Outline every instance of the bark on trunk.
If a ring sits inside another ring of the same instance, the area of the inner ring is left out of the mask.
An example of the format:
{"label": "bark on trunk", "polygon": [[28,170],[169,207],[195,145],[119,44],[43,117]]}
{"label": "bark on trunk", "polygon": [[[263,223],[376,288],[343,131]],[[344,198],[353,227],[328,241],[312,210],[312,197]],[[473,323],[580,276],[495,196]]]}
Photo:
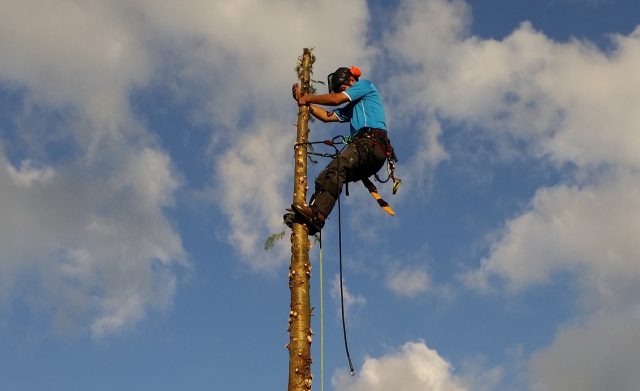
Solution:
{"label": "bark on trunk", "polygon": [[[312,382],[311,361],[311,344],[312,340],[310,298],[311,265],[309,259],[309,252],[310,244],[307,227],[302,224],[294,223],[292,227],[291,244],[292,253],[289,274],[289,284],[291,292],[291,299],[289,321],[290,340],[288,345],[289,355],[289,368],[288,391],[304,391],[311,390]],[[307,178],[307,150],[308,132],[309,108],[304,106],[299,108],[297,124],[297,134],[296,145],[294,154],[295,164],[293,201],[301,203],[306,201],[308,183]],[[309,48],[304,48],[299,73],[302,92],[309,92],[311,69],[314,59]]]}

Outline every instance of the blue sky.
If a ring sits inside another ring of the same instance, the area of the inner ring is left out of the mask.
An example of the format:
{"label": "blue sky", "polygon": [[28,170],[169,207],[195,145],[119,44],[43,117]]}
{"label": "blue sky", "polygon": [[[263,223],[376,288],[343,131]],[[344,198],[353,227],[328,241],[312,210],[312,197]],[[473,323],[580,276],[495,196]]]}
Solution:
{"label": "blue sky", "polygon": [[[398,215],[386,216],[358,183],[342,201],[343,248],[348,332],[356,376],[350,377],[342,343],[337,282],[337,213],[332,214],[324,233],[325,351],[324,389],[337,391],[386,390],[487,391],[636,390],[640,387],[640,248],[635,234],[640,231],[639,114],[640,4],[630,0],[447,1],[441,0],[292,2],[288,1],[74,1],[6,0],[0,4],[0,380],[2,390],[214,390],[285,389],[287,381],[289,292],[287,275],[290,252],[288,236],[266,253],[263,240],[282,229],[281,215],[291,201],[296,107],[290,96],[295,64],[304,47],[315,48],[314,79],[322,80],[338,66],[358,65],[383,95],[403,183],[397,196],[385,185],[378,186]],[[348,131],[344,126],[311,123],[311,139],[325,139]],[[314,389],[320,389],[319,312],[314,315]],[[314,265],[312,303],[319,308],[318,245],[310,251]],[[309,167],[312,178],[323,163]]]}

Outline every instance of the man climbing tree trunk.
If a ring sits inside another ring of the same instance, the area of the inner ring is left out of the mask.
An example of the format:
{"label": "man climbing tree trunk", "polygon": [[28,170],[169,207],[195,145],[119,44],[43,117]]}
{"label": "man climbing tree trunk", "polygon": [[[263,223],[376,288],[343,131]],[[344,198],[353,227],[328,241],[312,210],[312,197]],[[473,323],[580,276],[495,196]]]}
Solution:
{"label": "man climbing tree trunk", "polygon": [[[290,340],[288,345],[289,355],[289,368],[288,391],[306,391],[311,390],[312,381],[311,364],[311,344],[312,340],[310,298],[310,289],[311,267],[309,259],[310,242],[308,237],[309,233],[307,226],[294,220],[292,225],[291,246],[292,254],[289,275],[289,283],[291,295],[289,322]],[[309,110],[309,106],[300,106],[297,123],[297,137],[295,149],[295,162],[293,203],[302,203],[306,202],[307,180],[307,149]],[[298,71],[302,91],[309,93],[310,85],[311,66],[314,60],[310,49],[305,48],[299,64]]]}

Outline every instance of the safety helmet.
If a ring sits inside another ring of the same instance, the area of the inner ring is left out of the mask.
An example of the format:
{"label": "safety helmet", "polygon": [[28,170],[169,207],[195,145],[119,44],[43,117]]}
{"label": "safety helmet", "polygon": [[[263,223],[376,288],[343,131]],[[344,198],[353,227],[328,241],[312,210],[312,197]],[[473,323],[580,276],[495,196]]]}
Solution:
{"label": "safety helmet", "polygon": [[328,88],[330,93],[339,92],[340,87],[345,84],[348,80],[350,76],[353,76],[357,81],[361,75],[361,71],[358,67],[352,66],[350,67],[341,67],[332,73],[328,75],[327,82]]}

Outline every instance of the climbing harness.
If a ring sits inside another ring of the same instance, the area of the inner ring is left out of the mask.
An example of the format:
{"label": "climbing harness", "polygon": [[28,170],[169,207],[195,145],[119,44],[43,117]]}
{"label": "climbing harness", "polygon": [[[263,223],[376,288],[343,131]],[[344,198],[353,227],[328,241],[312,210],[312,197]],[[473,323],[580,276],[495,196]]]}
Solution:
{"label": "climbing harness", "polygon": [[398,161],[396,155],[395,157],[395,152],[392,151],[392,154],[387,157],[387,171],[388,175],[386,179],[382,180],[377,174],[374,175],[377,181],[381,183],[387,183],[391,178],[393,182],[392,193],[394,196],[397,192],[401,183],[401,179],[395,176],[395,164]]}
{"label": "climbing harness", "polygon": [[294,146],[294,148],[302,145],[311,146],[322,144],[333,147],[335,151],[334,153],[321,153],[313,151],[307,151],[307,155],[311,155],[316,156],[332,158],[336,157],[344,148],[338,148],[337,145],[344,145],[346,146],[348,138],[342,135],[338,135],[334,137],[335,138],[319,141],[296,143]]}
{"label": "climbing harness", "polygon": [[[383,149],[386,155],[387,171],[387,176],[385,179],[381,179],[378,174],[374,174],[375,179],[380,183],[387,183],[391,178],[393,181],[393,187],[392,192],[395,196],[402,180],[395,176],[395,172],[396,168],[395,165],[398,161],[395,151],[391,143],[388,139],[385,130],[370,128],[365,128],[353,137],[348,139],[348,143],[355,141],[361,138],[368,138],[376,145]],[[369,189],[369,186],[364,185]]]}
{"label": "climbing harness", "polygon": [[[332,146],[336,152],[332,153],[322,153],[314,151],[308,151],[307,155],[323,157],[334,158],[348,145],[362,138],[369,138],[373,143],[381,148],[385,151],[387,168],[387,178],[381,179],[378,174],[374,174],[375,180],[380,183],[387,183],[391,178],[393,182],[392,194],[396,194],[400,186],[401,180],[395,176],[395,164],[398,160],[392,145],[386,138],[386,133],[384,136],[385,141],[381,141],[380,130],[368,128],[360,132],[355,136],[345,136],[339,135],[329,140],[318,141],[302,143],[296,143],[294,147],[301,145],[306,145],[312,147],[321,144]],[[376,187],[369,178],[361,178],[362,183],[376,201],[381,208],[391,215],[395,215],[394,211],[388,203],[380,195]],[[349,182],[345,180],[345,194],[349,197]],[[340,150],[336,145],[344,145]],[[308,157],[314,163],[318,163],[309,156]]]}

